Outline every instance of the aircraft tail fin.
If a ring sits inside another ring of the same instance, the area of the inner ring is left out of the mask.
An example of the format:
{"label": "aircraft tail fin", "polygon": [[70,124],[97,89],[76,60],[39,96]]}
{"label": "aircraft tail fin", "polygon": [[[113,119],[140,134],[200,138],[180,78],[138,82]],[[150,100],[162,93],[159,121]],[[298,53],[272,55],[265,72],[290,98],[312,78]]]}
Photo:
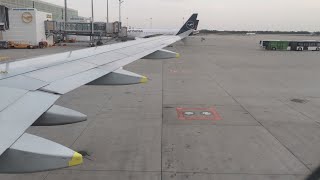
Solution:
{"label": "aircraft tail fin", "polygon": [[198,14],[196,13],[192,15],[188,20],[182,27],[177,34],[178,35],[179,35],[187,31],[194,29],[197,22],[197,18]]}

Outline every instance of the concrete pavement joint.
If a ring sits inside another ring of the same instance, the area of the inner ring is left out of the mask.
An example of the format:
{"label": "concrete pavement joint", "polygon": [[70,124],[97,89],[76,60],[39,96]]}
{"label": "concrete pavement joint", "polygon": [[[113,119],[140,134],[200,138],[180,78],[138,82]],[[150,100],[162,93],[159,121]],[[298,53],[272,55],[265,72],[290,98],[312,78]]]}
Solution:
{"label": "concrete pavement joint", "polygon": [[[260,123],[259,125],[249,124],[214,124],[214,120],[212,125],[211,123],[210,126],[217,127],[261,127]],[[179,124],[179,126],[183,126],[198,127],[208,126],[208,124]],[[208,120],[211,121],[213,120]]]}
{"label": "concrete pavement joint", "polygon": [[161,83],[162,96],[161,101],[162,99],[161,105],[162,103],[162,112],[161,129],[161,138],[160,153],[161,153],[160,158],[161,158],[160,161],[160,167],[161,165],[160,169],[161,169],[160,175],[160,179],[163,180],[163,166],[162,168],[163,164],[163,155],[162,151],[163,145],[163,132],[164,116],[164,87],[163,89],[164,81],[164,76],[163,78],[164,70],[164,63],[162,60],[161,66],[162,70],[161,71],[161,76],[162,80],[161,78],[162,85]]}
{"label": "concrete pavement joint", "polygon": [[164,171],[162,172],[169,173],[185,174],[189,173],[190,174],[194,173],[192,174],[203,174],[216,175],[214,174],[218,175],[222,175],[226,174],[225,175],[229,174],[234,175],[263,175],[267,176],[280,175],[295,175],[304,176],[309,174],[280,174],[282,173],[276,174],[265,174],[261,173],[263,174],[255,173],[215,173],[205,172],[197,171],[191,172],[185,171],[187,172],[181,171]]}
{"label": "concrete pavement joint", "polygon": [[59,172],[66,171],[83,172],[121,172],[138,173],[168,173],[185,174],[208,174],[215,175],[213,174],[221,175],[225,174],[242,175],[264,175],[268,176],[279,175],[293,175],[304,176],[309,174],[304,174],[292,173],[294,174],[286,173],[271,174],[257,173],[231,173],[233,172],[227,173],[214,173],[198,171],[160,171],[145,171],[127,170],[86,170],[76,169],[70,170],[66,169],[63,169],[58,171]]}
{"label": "concrete pavement joint", "polygon": [[299,158],[285,145],[276,137],[259,121],[257,119],[253,114],[249,112],[247,108],[246,108],[235,98],[219,83],[216,79],[209,74],[210,78],[211,76],[213,81],[214,80],[218,86],[224,90],[230,97],[246,111],[248,112],[251,117],[255,120],[274,138],[289,152],[302,164],[304,165],[307,170],[311,173],[313,171]]}
{"label": "concrete pavement joint", "polygon": [[[89,122],[77,137],[74,142],[69,146],[72,147],[75,143],[83,134],[87,129],[89,126],[93,121],[93,120]],[[99,115],[99,111],[100,113],[101,111],[104,107],[106,103],[110,101],[111,97],[109,97],[107,102],[103,104],[101,108],[100,108],[98,112],[95,116]],[[48,172],[48,173],[44,178],[43,180],[46,180],[50,174],[52,172]]]}
{"label": "concrete pavement joint", "polygon": [[[94,122],[94,120],[93,120],[89,122],[81,132],[74,142],[72,143],[70,147],[72,147],[75,143],[83,134],[87,129],[92,122]],[[110,101],[112,97],[109,97],[106,103],[105,102],[94,116],[96,116],[100,115],[101,110],[105,107],[106,104]]]}

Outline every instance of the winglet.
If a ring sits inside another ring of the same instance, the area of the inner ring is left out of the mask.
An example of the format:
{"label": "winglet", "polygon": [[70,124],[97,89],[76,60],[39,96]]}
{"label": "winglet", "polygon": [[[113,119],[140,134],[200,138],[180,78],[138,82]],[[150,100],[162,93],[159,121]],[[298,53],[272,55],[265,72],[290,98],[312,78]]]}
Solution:
{"label": "winglet", "polygon": [[182,27],[177,34],[178,35],[179,35],[188,31],[191,30],[195,29],[197,21],[197,18],[198,14],[196,13],[192,15],[188,20]]}

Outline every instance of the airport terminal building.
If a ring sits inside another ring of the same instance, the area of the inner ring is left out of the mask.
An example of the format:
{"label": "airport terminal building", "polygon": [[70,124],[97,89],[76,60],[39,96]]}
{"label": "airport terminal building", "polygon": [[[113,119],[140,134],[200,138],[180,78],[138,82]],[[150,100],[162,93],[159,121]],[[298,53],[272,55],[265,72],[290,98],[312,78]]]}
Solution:
{"label": "airport terminal building", "polygon": [[[34,8],[38,10],[39,11],[50,13],[52,14],[52,19],[56,21],[59,21],[64,20],[64,7],[62,6],[57,5],[45,2],[38,0],[0,0],[0,5],[6,6],[6,7],[10,9],[15,8]],[[68,17],[78,17],[78,11],[73,9],[69,9],[68,7]]]}

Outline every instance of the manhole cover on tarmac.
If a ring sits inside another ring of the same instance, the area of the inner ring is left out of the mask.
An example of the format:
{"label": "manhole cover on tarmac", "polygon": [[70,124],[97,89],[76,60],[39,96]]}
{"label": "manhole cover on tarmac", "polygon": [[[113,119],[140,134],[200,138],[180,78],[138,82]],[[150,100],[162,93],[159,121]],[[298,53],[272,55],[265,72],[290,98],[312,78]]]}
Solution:
{"label": "manhole cover on tarmac", "polygon": [[176,109],[179,121],[180,120],[211,120],[215,121],[222,120],[221,116],[218,113],[214,107],[208,108],[184,108],[178,107]]}

